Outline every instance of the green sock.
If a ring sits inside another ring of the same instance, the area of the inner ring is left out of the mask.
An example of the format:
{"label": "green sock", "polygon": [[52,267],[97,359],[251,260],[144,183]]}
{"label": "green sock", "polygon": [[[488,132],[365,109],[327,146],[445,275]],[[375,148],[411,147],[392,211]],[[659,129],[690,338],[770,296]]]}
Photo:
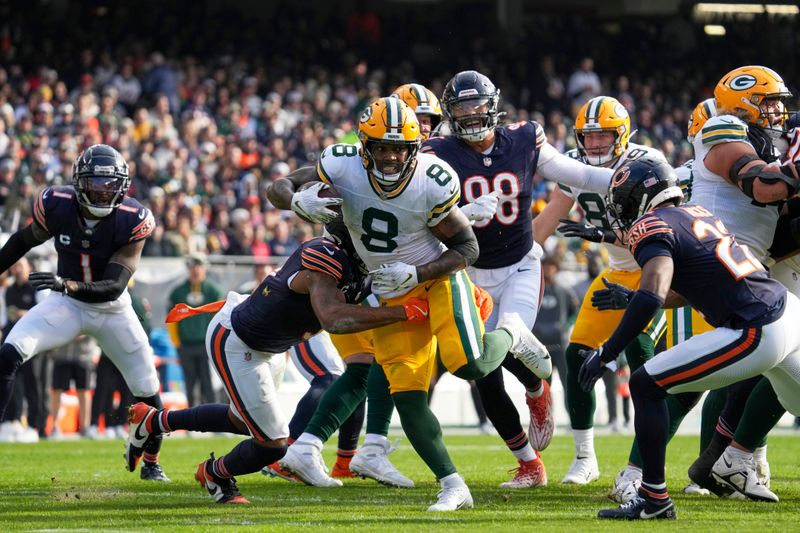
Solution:
{"label": "green sock", "polygon": [[584,358],[579,355],[579,350],[591,350],[591,348],[585,345],[570,343],[565,352],[567,371],[567,378],[566,403],[572,429],[581,430],[592,428],[595,409],[595,391],[587,392],[583,391],[578,382],[578,374]]}
{"label": "green sock", "polygon": [[723,388],[710,391],[706,397],[703,404],[701,413],[700,454],[708,447],[715,433],[719,417],[725,405],[728,391],[728,386]]}
{"label": "green sock", "polygon": [[484,334],[483,343],[483,349],[479,357],[475,359],[453,372],[454,375],[465,380],[475,380],[484,377],[501,365],[510,349],[512,345],[512,338],[510,333],[503,329],[499,329],[494,331]]}
{"label": "green sock", "polygon": [[417,453],[435,475],[438,480],[456,472],[456,468],[452,462],[443,442],[440,424],[428,406],[426,391],[403,391],[391,395],[398,412],[404,432]]}
{"label": "green sock", "polygon": [[367,418],[366,433],[371,434],[388,435],[389,426],[394,407],[389,389],[389,384],[383,369],[377,362],[374,361],[370,367],[367,382]]}
{"label": "green sock", "polygon": [[785,408],[781,405],[773,388],[768,379],[763,378],[756,385],[749,396],[745,406],[744,411],[735,432],[733,440],[748,449],[753,450],[766,444],[768,434],[786,412]]}
{"label": "green sock", "polygon": [[316,436],[323,442],[327,441],[330,437],[352,414],[367,395],[367,381],[370,365],[363,363],[353,363],[347,365],[345,372],[331,385],[321,398],[316,410],[304,431]]}

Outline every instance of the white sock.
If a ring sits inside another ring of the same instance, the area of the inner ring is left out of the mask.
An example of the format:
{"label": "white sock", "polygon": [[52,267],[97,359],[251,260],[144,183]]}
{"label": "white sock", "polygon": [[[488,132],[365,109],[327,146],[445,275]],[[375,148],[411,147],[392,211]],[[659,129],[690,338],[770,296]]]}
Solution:
{"label": "white sock", "polygon": [[628,464],[624,470],[624,474],[635,474],[640,480],[642,477],[642,469],[639,467],[629,464]]}
{"label": "white sock", "polygon": [[440,479],[439,481],[442,488],[450,488],[457,487],[466,486],[466,484],[462,477],[458,473],[454,473]]}
{"label": "white sock", "polygon": [[512,454],[520,461],[531,461],[536,459],[537,455],[535,451],[528,442],[523,448],[516,450],[511,450]]}
{"label": "white sock", "polygon": [[756,463],[767,463],[767,445],[756,448],[753,453],[753,458]]}
{"label": "white sock", "polygon": [[745,450],[742,450],[730,445],[726,448],[725,452],[734,457],[737,457],[746,460],[753,457],[753,453]]}
{"label": "white sock", "polygon": [[293,445],[302,445],[311,446],[315,448],[321,452],[323,447],[323,441],[318,437],[310,433],[304,432],[298,438]]}
{"label": "white sock", "polygon": [[573,429],[573,436],[575,445],[576,455],[582,457],[590,456],[595,457],[594,444],[594,434],[593,427],[587,429],[581,430]]}
{"label": "white sock", "polygon": [[365,436],[364,445],[369,445],[369,444],[382,446],[386,448],[389,441],[387,437],[379,434],[373,434],[367,433]]}

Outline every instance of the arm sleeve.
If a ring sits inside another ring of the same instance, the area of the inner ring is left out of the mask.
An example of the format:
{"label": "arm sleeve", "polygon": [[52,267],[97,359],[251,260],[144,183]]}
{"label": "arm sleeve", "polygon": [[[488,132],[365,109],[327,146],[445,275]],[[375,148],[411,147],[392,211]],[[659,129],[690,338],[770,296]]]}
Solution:
{"label": "arm sleeve", "polygon": [[607,193],[611,177],[614,172],[610,169],[586,165],[558,152],[551,144],[545,143],[540,150],[539,161],[537,172],[547,179],[576,189],[604,194]]}
{"label": "arm sleeve", "polygon": [[116,300],[123,292],[127,286],[132,275],[131,271],[120,264],[111,262],[107,266],[102,280],[94,282],[77,282],[78,288],[74,291],[70,290],[66,291],[68,295],[78,300],[89,303],[98,303]]}

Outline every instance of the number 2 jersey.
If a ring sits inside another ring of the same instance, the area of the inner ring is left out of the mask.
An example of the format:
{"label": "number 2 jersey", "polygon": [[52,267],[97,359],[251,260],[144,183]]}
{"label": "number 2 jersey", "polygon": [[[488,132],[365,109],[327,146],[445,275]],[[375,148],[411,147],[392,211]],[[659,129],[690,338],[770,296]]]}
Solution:
{"label": "number 2 jersey", "polygon": [[[584,212],[585,219],[595,226],[608,230],[612,229],[607,217],[607,208],[604,195],[598,193],[576,189],[562,184],[557,184],[564,194],[578,202]],[[639,270],[638,264],[626,248],[611,244],[604,244],[608,254],[608,262],[611,269],[629,272]],[[616,169],[629,160],[638,158],[647,155],[665,160],[663,153],[656,149],[633,143],[629,143],[629,147],[617,160],[611,168]],[[577,149],[572,149],[565,154],[571,158],[586,163],[580,155]]]}
{"label": "number 2 jersey", "polygon": [[674,272],[671,288],[688,300],[692,307],[700,312],[711,326],[737,329],[762,326],[773,322],[782,316],[786,300],[786,287],[769,277],[763,266],[745,247],[740,246],[718,218],[702,206],[688,205],[680,207],[661,207],[639,218],[628,233],[628,245],[639,265],[643,266],[651,259],[658,256],[670,256],[674,262]]}
{"label": "number 2 jersey", "polygon": [[236,306],[231,315],[231,325],[235,333],[252,349],[270,353],[282,353],[295,344],[310,337],[322,328],[313,310],[309,295],[297,293],[290,288],[290,283],[301,270],[308,270],[318,272],[332,277],[348,303],[358,303],[369,295],[369,289],[365,277],[352,262],[348,254],[333,242],[323,238],[316,238],[301,244],[278,271],[266,277],[247,299]]}
{"label": "number 2 jersey", "polygon": [[89,282],[101,280],[111,257],[119,249],[131,243],[145,239],[151,234],[155,227],[153,214],[132,197],[125,197],[122,203],[107,216],[99,219],[95,225],[88,226],[80,212],[80,207],[74,189],[70,186],[54,186],[45,188],[36,199],[33,212],[35,223],[53,237],[58,257],[57,274],[66,279]]}
{"label": "number 2 jersey", "polygon": [[[430,154],[418,153],[414,171],[390,191],[384,191],[373,177],[365,170],[355,145],[334,144],[323,151],[317,166],[320,179],[335,188],[343,198],[342,210],[345,223],[353,240],[357,252],[369,270],[378,269],[381,264],[399,261],[411,265],[420,266],[436,259],[447,249],[429,229],[437,225],[457,206],[460,196],[459,180],[450,165]],[[387,298],[399,296],[409,291],[401,291],[377,295]]]}
{"label": "number 2 jersey", "polygon": [[533,190],[533,177],[537,169],[540,149],[546,141],[544,129],[536,122],[527,121],[496,128],[494,145],[487,154],[476,151],[455,135],[428,139],[420,150],[424,153],[434,154],[450,164],[457,173],[463,190],[463,204],[472,202],[479,197],[497,190],[501,191],[496,215],[489,221],[476,222],[473,226],[480,248],[480,256],[473,266],[482,269],[500,268],[518,263],[533,247],[531,206]]}

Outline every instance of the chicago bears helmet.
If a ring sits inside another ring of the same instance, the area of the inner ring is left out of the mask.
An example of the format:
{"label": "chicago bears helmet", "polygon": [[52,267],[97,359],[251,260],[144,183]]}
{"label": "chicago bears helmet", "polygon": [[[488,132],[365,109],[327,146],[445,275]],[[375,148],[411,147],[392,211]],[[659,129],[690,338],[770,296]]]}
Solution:
{"label": "chicago bears helmet", "polygon": [[612,176],[609,188],[607,200],[610,221],[613,228],[625,231],[629,230],[637,219],[665,201],[672,200],[678,205],[683,199],[683,192],[680,187],[677,176],[673,168],[664,161],[651,155],[647,155],[633,160],[628,160],[617,169]]}
{"label": "chicago bears helmet", "polygon": [[[400,99],[395,97],[385,97],[377,100],[368,106],[362,114],[358,129],[358,136],[361,143],[360,153],[364,167],[384,188],[394,188],[414,170],[414,164],[421,140],[420,128],[416,115],[410,107]],[[404,162],[391,163],[391,169],[388,162],[380,163],[376,160],[374,153],[382,145],[393,145],[409,148]]]}
{"label": "chicago bears helmet", "polygon": [[467,141],[474,142],[481,142],[497,126],[500,115],[498,108],[500,92],[488,77],[476,71],[462,71],[455,75],[447,84],[443,92],[442,101],[444,112],[450,124],[451,129],[455,135]]}
{"label": "chicago bears helmet", "polygon": [[93,215],[97,217],[103,217],[107,216],[122,203],[130,185],[130,180],[127,163],[119,152],[110,146],[103,144],[96,144],[83,151],[74,162],[72,180],[79,204],[85,208]]}

